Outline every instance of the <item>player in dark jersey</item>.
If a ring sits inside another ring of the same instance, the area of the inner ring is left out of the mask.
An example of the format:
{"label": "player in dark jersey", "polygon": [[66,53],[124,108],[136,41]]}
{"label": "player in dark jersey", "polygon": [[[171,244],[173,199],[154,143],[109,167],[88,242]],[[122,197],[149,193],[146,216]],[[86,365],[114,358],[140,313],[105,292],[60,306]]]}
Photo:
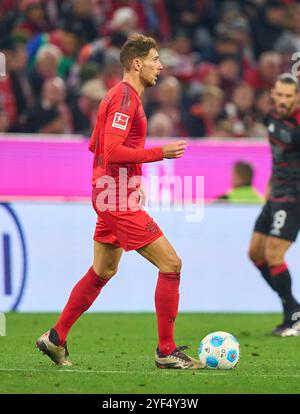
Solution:
{"label": "player in dark jersey", "polygon": [[249,256],[268,284],[278,295],[281,300],[283,308],[283,322],[272,330],[273,334],[279,336],[300,336],[300,305],[292,294],[290,273],[285,262],[285,254],[296,239],[300,226],[300,111],[297,107],[299,100],[299,86],[297,78],[289,74],[282,74],[278,78],[271,93],[274,104],[274,110],[270,115],[267,122],[272,155],[272,174],[270,182],[270,195],[256,222],[250,245]]}
{"label": "player in dark jersey", "polygon": [[68,302],[54,327],[41,336],[36,342],[37,348],[47,355],[58,365],[70,365],[66,344],[67,334],[80,315],[90,307],[110,278],[116,273],[123,250],[135,250],[159,269],[158,278],[155,293],[155,305],[158,328],[158,344],[155,356],[155,365],[160,368],[202,369],[199,361],[189,356],[184,352],[185,346],[177,346],[174,339],[174,325],[178,310],[181,261],[174,249],[155,222],[140,205],[140,189],[141,163],[152,162],[168,158],[179,158],[185,153],[186,141],[179,141],[156,148],[144,148],[147,124],[140,97],[146,87],[154,86],[162,67],[159,57],[155,40],[141,35],[134,35],[127,40],[121,50],[120,59],[124,69],[123,80],[108,92],[99,105],[97,120],[91,139],[89,148],[94,153],[93,174],[93,192],[92,197],[93,205],[98,217],[94,237],[94,259],[93,264],[85,275],[73,289]]}

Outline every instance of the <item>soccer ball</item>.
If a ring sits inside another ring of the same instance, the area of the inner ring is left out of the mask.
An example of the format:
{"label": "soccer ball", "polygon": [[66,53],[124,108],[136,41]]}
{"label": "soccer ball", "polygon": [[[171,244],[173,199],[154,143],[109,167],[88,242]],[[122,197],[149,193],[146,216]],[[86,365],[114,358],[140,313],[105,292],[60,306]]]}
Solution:
{"label": "soccer ball", "polygon": [[240,351],[240,347],[238,342],[236,338],[232,335],[226,332],[219,331],[208,334],[204,337],[200,343],[198,351],[199,358],[202,364],[204,364],[206,368],[215,369],[231,369],[236,366],[239,360]]}

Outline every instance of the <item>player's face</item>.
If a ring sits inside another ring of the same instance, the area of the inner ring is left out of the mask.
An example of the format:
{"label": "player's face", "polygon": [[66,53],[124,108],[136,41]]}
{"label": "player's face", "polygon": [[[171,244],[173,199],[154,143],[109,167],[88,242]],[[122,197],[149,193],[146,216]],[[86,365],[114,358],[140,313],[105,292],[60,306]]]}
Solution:
{"label": "player's face", "polygon": [[150,87],[155,85],[158,77],[163,67],[159,59],[158,51],[155,49],[151,49],[148,54],[145,58],[141,60],[140,76],[140,80],[142,84],[146,87]]}
{"label": "player's face", "polygon": [[282,117],[288,117],[292,113],[296,106],[299,100],[299,95],[297,92],[295,85],[291,84],[287,84],[277,81],[274,87],[271,92],[271,96],[273,100],[275,107],[276,112]]}

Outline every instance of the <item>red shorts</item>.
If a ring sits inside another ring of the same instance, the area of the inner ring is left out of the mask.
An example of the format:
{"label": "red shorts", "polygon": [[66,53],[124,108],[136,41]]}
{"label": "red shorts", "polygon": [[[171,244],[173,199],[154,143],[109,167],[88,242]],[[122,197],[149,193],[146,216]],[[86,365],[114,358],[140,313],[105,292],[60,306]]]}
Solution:
{"label": "red shorts", "polygon": [[136,250],[149,244],[163,235],[162,231],[152,218],[148,215],[146,211],[142,209],[135,211],[128,210],[126,211],[98,211],[95,203],[93,200],[93,206],[98,216],[93,240],[100,242],[112,244],[122,248],[126,251],[132,250]]}

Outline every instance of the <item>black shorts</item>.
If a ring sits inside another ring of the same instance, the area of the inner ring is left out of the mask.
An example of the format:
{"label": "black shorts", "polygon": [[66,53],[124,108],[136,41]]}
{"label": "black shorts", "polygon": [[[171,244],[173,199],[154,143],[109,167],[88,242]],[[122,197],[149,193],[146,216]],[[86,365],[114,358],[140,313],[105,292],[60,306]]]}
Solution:
{"label": "black shorts", "polygon": [[262,233],[269,236],[276,237],[287,240],[291,241],[295,241],[297,237],[300,227],[300,203],[284,203],[268,201],[264,206],[260,214],[255,223],[254,232]]}

